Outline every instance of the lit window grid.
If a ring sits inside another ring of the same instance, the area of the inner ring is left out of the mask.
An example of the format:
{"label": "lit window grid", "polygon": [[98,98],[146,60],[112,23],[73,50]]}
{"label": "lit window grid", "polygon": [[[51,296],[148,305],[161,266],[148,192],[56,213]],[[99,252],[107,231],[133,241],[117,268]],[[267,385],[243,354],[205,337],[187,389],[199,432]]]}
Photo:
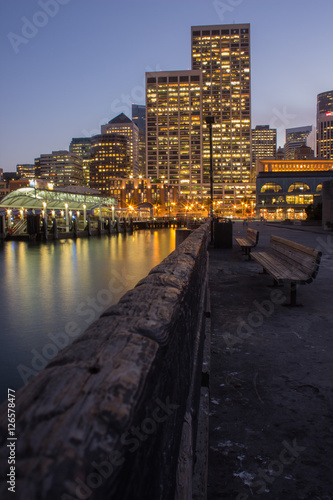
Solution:
{"label": "lit window grid", "polygon": [[[248,182],[250,178],[251,145],[250,136],[250,54],[249,33],[245,40],[231,34],[227,35],[195,36],[193,32],[198,31],[220,29],[221,25],[213,27],[192,27],[192,69],[203,69],[203,116],[211,113],[219,117],[220,129],[213,127],[214,156],[218,159],[222,149],[222,165],[215,167],[216,172],[220,171],[221,179],[225,182]],[[204,155],[204,182],[209,180],[209,154]],[[203,124],[203,143],[206,144],[209,140],[207,127]],[[240,25],[233,25],[229,28],[242,29]],[[232,46],[238,44],[237,48]]]}
{"label": "lit window grid", "polygon": [[[191,196],[200,196],[202,181],[201,154],[201,129],[200,125],[202,120],[200,82],[191,81],[191,76],[201,77],[201,72],[189,72],[160,72],[147,74],[147,82],[146,86],[147,92],[147,176],[162,179],[172,185],[178,186],[181,194]],[[167,78],[167,82],[158,82],[160,76]],[[148,83],[148,78],[155,78],[156,83]],[[180,77],[187,77],[189,82],[182,82]],[[169,76],[178,78],[176,82],[170,81]]]}

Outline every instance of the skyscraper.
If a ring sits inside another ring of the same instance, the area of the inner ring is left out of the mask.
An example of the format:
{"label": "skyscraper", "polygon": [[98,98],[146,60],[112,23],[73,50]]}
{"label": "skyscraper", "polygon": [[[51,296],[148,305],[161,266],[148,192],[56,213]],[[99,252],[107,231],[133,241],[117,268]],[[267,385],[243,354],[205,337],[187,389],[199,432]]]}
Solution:
{"label": "skyscraper", "polygon": [[187,198],[202,196],[202,151],[201,147],[202,141],[201,129],[202,117],[201,108],[202,104],[201,95],[202,78],[201,71],[173,71],[171,72],[160,72],[146,73],[147,135],[146,141],[147,163],[147,178],[157,179],[174,187],[178,187],[180,196]]}
{"label": "skyscraper", "polygon": [[132,172],[128,145],[129,139],[123,135],[111,133],[106,133],[91,137],[92,146],[91,151],[90,178],[90,187],[99,190],[102,195],[110,196],[110,190],[114,185],[111,179],[129,177]]}
{"label": "skyscraper", "polygon": [[222,197],[227,204],[233,203],[242,196],[244,189],[250,181],[251,159],[251,103],[250,66],[250,24],[236,24],[232,25],[196,26],[191,28],[192,48],[192,70],[202,70],[203,162],[203,183],[207,191],[210,176],[209,171],[209,143],[208,128],[205,122],[205,116],[212,115],[216,118],[213,127],[213,158],[214,192],[218,197]]}
{"label": "skyscraper", "polygon": [[308,147],[308,138],[312,131],[312,125],[287,129],[286,130],[285,156],[285,160],[294,160],[295,150],[304,144]]}
{"label": "skyscraper", "polygon": [[317,97],[317,139],[316,144],[317,156],[322,158],[329,159],[333,159],[333,90],[321,93]]}
{"label": "skyscraper", "polygon": [[113,134],[120,135],[124,136],[127,140],[126,145],[127,143],[128,150],[127,154],[129,158],[130,166],[130,173],[136,178],[139,174],[139,130],[138,126],[123,113],[121,113],[106,124],[101,126],[101,134]]}
{"label": "skyscraper", "polygon": [[[260,159],[267,158],[276,158],[277,136],[277,129],[270,129],[269,125],[257,125],[252,131],[251,137],[252,147],[252,169],[254,173],[256,169],[256,161]],[[255,177],[253,175],[253,180]]]}
{"label": "skyscraper", "polygon": [[90,186],[90,172],[91,150],[91,137],[82,137],[80,138],[73,138],[71,142],[69,147],[69,151],[83,159],[83,186]]}
{"label": "skyscraper", "polygon": [[132,121],[138,126],[141,131],[145,132],[146,118],[146,105],[132,104]]}
{"label": "skyscraper", "polygon": [[146,106],[144,105],[132,104],[132,121],[138,126],[139,130],[139,174],[145,177],[146,173]]}

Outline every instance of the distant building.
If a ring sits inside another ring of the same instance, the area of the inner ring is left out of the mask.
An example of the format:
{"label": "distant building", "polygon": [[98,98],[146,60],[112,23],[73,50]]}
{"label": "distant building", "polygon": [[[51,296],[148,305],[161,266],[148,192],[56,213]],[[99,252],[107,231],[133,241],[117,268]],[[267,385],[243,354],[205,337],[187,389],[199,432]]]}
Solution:
{"label": "distant building", "polygon": [[145,133],[146,121],[146,105],[132,104],[132,120],[138,127],[143,133]]}
{"label": "distant building", "polygon": [[256,160],[267,158],[276,158],[277,136],[277,129],[270,129],[269,125],[257,125],[251,132],[252,154],[252,180],[255,181]]}
{"label": "distant building", "polygon": [[139,173],[139,127],[123,113],[121,113],[106,124],[101,126],[101,135],[112,134],[125,137],[126,138],[127,154],[129,161],[129,168],[130,172],[133,177],[138,177]]}
{"label": "distant building", "polygon": [[83,159],[66,150],[61,150],[59,151],[54,151],[49,154],[43,154],[38,158],[35,159],[36,177],[46,180],[56,186],[82,185],[83,181]]}
{"label": "distant building", "polygon": [[17,173],[19,177],[19,178],[34,179],[35,177],[35,164],[18,164],[16,167]]}
{"label": "distant building", "polygon": [[286,129],[286,133],[285,154],[285,160],[293,160],[294,158],[295,150],[301,146],[305,143],[305,145],[310,145],[308,143],[308,139],[312,131],[312,126],[297,127],[295,128]]}
{"label": "distant building", "polygon": [[146,176],[146,106],[144,105],[132,104],[132,121],[138,126],[139,130],[139,175]]}
{"label": "distant building", "polygon": [[314,154],[314,150],[311,148],[305,145],[305,142],[303,145],[298,148],[295,149],[294,155],[294,159],[297,160],[305,160],[314,159],[315,155]]}
{"label": "distant building", "polygon": [[71,142],[69,147],[69,151],[77,156],[81,157],[83,160],[83,186],[89,186],[90,182],[90,173],[91,151],[92,146],[90,137],[82,137],[80,138],[73,138]]}
{"label": "distant building", "polygon": [[297,219],[305,219],[306,215],[305,208],[320,197],[322,188],[323,182],[327,180],[333,179],[333,161],[319,159],[295,160],[273,160],[265,159],[257,161],[257,212],[266,219],[270,220]]}
{"label": "distant building", "polygon": [[11,191],[17,189],[19,188],[17,186],[16,188],[14,183],[20,182],[19,179],[17,172],[3,172],[3,169],[2,172],[0,183],[0,198],[2,198],[6,195]]}
{"label": "distant building", "polygon": [[322,158],[329,159],[333,159],[333,90],[324,92],[317,96],[317,139],[316,144],[317,156]]}
{"label": "distant building", "polygon": [[97,195],[100,193],[97,189],[93,189],[87,186],[71,185],[72,186],[61,187],[57,187],[53,188],[54,191],[58,191],[70,193],[75,194]]}
{"label": "distant building", "polygon": [[143,178],[130,178],[128,179],[114,178],[110,180],[110,196],[118,199],[120,208],[127,208],[130,206],[137,208],[144,204],[151,204],[152,207],[157,205],[161,211],[161,215],[169,215],[174,205],[176,205],[178,200],[178,189],[175,185],[174,187],[161,182],[157,183],[152,182],[151,179]]}
{"label": "distant building", "polygon": [[202,158],[202,119],[201,88],[202,82],[201,71],[186,71],[156,72],[146,73],[147,132],[147,177],[154,181],[166,182],[170,185],[177,188],[182,198],[203,197]]}
{"label": "distant building", "polygon": [[213,161],[214,197],[223,201],[223,209],[226,215],[233,213],[234,204],[240,204],[244,197],[251,197],[252,188],[250,184],[251,170],[251,84],[250,41],[250,24],[232,24],[228,25],[191,26],[192,70],[198,70],[202,72],[202,111],[203,177],[204,195],[210,198],[210,152],[209,129],[204,118],[212,114],[215,118],[215,123],[212,127],[213,143]]}
{"label": "distant building", "polygon": [[285,158],[285,153],[284,148],[280,147],[279,147],[276,152],[276,157],[275,155],[276,160],[284,160]]}
{"label": "distant building", "polygon": [[91,138],[92,144],[91,153],[90,176],[90,187],[98,190],[102,195],[110,196],[112,185],[112,178],[128,178],[132,173],[132,165],[130,155],[130,147],[128,146],[129,138],[125,135],[106,133],[95,136]]}
{"label": "distant building", "polygon": [[9,181],[9,192],[29,186],[29,179],[25,178],[20,178],[22,179],[18,179]]}
{"label": "distant building", "polygon": [[6,181],[2,180],[0,180],[0,199],[1,199],[9,193],[9,189],[7,185]]}

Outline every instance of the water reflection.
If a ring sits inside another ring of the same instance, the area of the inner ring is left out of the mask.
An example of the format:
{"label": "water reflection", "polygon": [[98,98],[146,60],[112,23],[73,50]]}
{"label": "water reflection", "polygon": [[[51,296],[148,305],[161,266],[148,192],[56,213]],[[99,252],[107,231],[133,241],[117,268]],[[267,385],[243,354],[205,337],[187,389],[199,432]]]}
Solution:
{"label": "water reflection", "polygon": [[[88,320],[97,319],[100,313],[95,311],[96,317],[92,319],[91,304],[98,297],[100,309],[104,309],[116,302],[127,290],[131,288],[175,248],[175,231],[168,229],[139,231],[132,234],[89,239],[63,240],[41,244],[28,244],[24,242],[5,242],[0,245],[0,260],[1,340],[0,365],[1,375],[0,402],[6,397],[8,387],[16,390],[24,383],[18,369],[20,365],[27,368],[27,374],[41,363],[43,349],[55,335],[64,331],[69,321],[74,322],[81,333],[88,325]],[[52,350],[44,351],[52,357]]]}

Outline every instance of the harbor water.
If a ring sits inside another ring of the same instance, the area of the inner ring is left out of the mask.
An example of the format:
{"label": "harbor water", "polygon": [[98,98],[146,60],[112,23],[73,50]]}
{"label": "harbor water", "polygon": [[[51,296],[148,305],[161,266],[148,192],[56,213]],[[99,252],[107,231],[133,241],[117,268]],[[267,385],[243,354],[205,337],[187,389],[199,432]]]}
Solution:
{"label": "harbor water", "polygon": [[0,243],[0,301],[1,305],[0,326],[1,337],[0,364],[1,375],[0,390],[0,403],[6,399],[8,388],[17,390],[46,365],[62,347],[71,342],[79,335],[109,307],[114,304],[155,266],[175,249],[175,230],[170,229],[136,231],[132,234],[123,234],[73,240],[68,239],[44,243],[29,243],[21,241],[8,241]]}

